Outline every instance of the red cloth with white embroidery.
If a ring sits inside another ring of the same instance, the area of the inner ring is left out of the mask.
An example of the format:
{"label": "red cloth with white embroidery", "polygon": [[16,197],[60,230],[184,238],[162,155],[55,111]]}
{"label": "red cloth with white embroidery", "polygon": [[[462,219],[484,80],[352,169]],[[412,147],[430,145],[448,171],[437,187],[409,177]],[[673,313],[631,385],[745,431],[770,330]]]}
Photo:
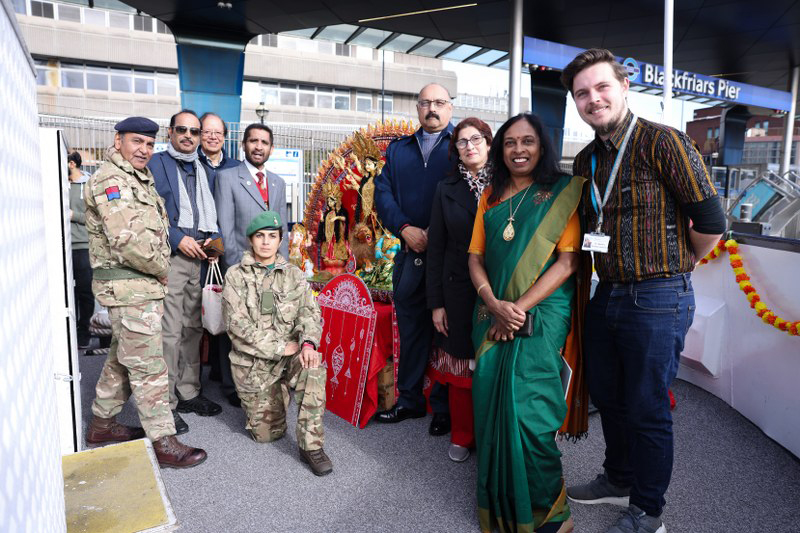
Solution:
{"label": "red cloth with white embroidery", "polygon": [[343,274],[334,278],[323,288],[318,297],[318,302],[321,309],[323,330],[319,348],[323,359],[323,366],[327,368],[326,395],[326,405],[328,410],[356,426],[359,422],[370,363],[376,318],[376,313],[369,291],[364,283],[358,277],[348,274]]}

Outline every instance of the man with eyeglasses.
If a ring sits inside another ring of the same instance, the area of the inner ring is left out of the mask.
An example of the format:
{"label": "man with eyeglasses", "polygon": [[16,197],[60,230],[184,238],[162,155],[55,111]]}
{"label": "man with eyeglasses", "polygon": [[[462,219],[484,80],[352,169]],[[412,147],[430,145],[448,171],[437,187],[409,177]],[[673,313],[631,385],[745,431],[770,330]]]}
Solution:
{"label": "man with eyeglasses", "polygon": [[212,416],[221,413],[221,406],[201,395],[200,377],[201,373],[200,344],[202,335],[201,312],[201,282],[205,260],[212,261],[203,250],[203,246],[219,236],[214,198],[215,173],[200,161],[197,151],[201,133],[200,120],[192,110],[182,110],[170,118],[168,150],[155,154],[148,165],[155,178],[156,188],[164,201],[169,219],[169,240],[172,252],[167,295],[164,302],[163,333],[164,357],[168,368],[170,392],[170,405],[178,434],[187,433],[188,425],[178,413],[192,412],[201,416]]}
{"label": "man with eyeglasses", "polygon": [[206,112],[200,117],[201,129],[200,147],[198,149],[198,155],[201,161],[207,166],[217,171],[238,166],[240,162],[236,159],[227,156],[224,150],[224,144],[228,131],[226,123],[217,114],[210,112]]}
{"label": "man with eyeglasses", "polygon": [[[393,281],[394,299],[400,337],[400,356],[398,364],[398,401],[391,409],[377,413],[374,420],[381,423],[397,423],[409,418],[425,417],[426,407],[422,383],[432,344],[433,329],[430,311],[427,307],[425,282],[427,235],[434,193],[438,184],[452,167],[447,155],[453,127],[450,123],[452,112],[451,98],[447,89],[439,84],[431,83],[422,88],[418,96],[417,109],[421,127],[414,134],[394,140],[386,149],[386,163],[376,181],[375,202],[378,214],[385,227],[401,239],[403,246],[394,259]],[[430,435],[444,435],[450,432],[450,419],[446,386],[436,383],[431,391],[430,401],[434,414],[429,430]]]}

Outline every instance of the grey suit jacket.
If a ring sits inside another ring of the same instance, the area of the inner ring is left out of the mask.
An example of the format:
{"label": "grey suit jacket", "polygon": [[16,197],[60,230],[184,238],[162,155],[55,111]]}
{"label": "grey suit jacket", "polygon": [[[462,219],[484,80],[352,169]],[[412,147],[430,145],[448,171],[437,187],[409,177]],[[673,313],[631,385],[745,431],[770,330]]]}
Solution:
{"label": "grey suit jacket", "polygon": [[[258,214],[266,210],[262,196],[244,161],[239,166],[219,171],[216,176],[215,198],[219,230],[222,237],[225,250],[223,257],[225,269],[240,262],[244,252],[250,249],[250,244],[245,232],[252,219]],[[270,209],[278,213],[283,223],[283,238],[279,250],[280,255],[288,258],[288,236],[287,229],[288,215],[284,180],[276,174],[266,170],[270,203]]]}

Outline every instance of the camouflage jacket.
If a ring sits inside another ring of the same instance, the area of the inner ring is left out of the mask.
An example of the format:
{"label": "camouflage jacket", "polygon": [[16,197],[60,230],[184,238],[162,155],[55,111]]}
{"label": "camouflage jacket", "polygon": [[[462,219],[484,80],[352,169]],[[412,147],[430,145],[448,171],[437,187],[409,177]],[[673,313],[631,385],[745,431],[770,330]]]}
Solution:
{"label": "camouflage jacket", "polygon": [[149,169],[138,171],[113,147],[106,152],[106,160],[84,186],[84,198],[86,206],[86,226],[88,234],[90,262],[93,269],[114,269],[125,268],[146,275],[129,279],[101,280],[96,277],[93,281],[93,290],[98,301],[105,306],[129,305],[164,298],[167,288],[156,279],[166,277],[169,271],[170,249],[168,241],[168,219],[162,199],[157,192]]}
{"label": "camouflage jacket", "polygon": [[[223,314],[233,348],[229,356],[232,362],[242,364],[252,357],[280,361],[288,342],[294,341],[300,344],[308,340],[318,347],[322,330],[320,309],[303,272],[298,268],[279,255],[272,270],[255,260],[251,252],[247,251],[239,264],[233,266],[226,273],[223,294]],[[272,291],[272,305],[262,305],[264,300],[263,293]]]}

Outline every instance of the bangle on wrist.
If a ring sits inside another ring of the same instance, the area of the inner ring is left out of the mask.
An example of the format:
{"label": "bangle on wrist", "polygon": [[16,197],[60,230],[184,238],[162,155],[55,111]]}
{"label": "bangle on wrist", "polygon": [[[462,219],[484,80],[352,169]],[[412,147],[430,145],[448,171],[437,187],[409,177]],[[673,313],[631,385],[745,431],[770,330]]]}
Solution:
{"label": "bangle on wrist", "polygon": [[480,296],[480,293],[482,289],[488,285],[488,282],[486,282],[479,286],[476,292],[477,292],[478,296]]}

